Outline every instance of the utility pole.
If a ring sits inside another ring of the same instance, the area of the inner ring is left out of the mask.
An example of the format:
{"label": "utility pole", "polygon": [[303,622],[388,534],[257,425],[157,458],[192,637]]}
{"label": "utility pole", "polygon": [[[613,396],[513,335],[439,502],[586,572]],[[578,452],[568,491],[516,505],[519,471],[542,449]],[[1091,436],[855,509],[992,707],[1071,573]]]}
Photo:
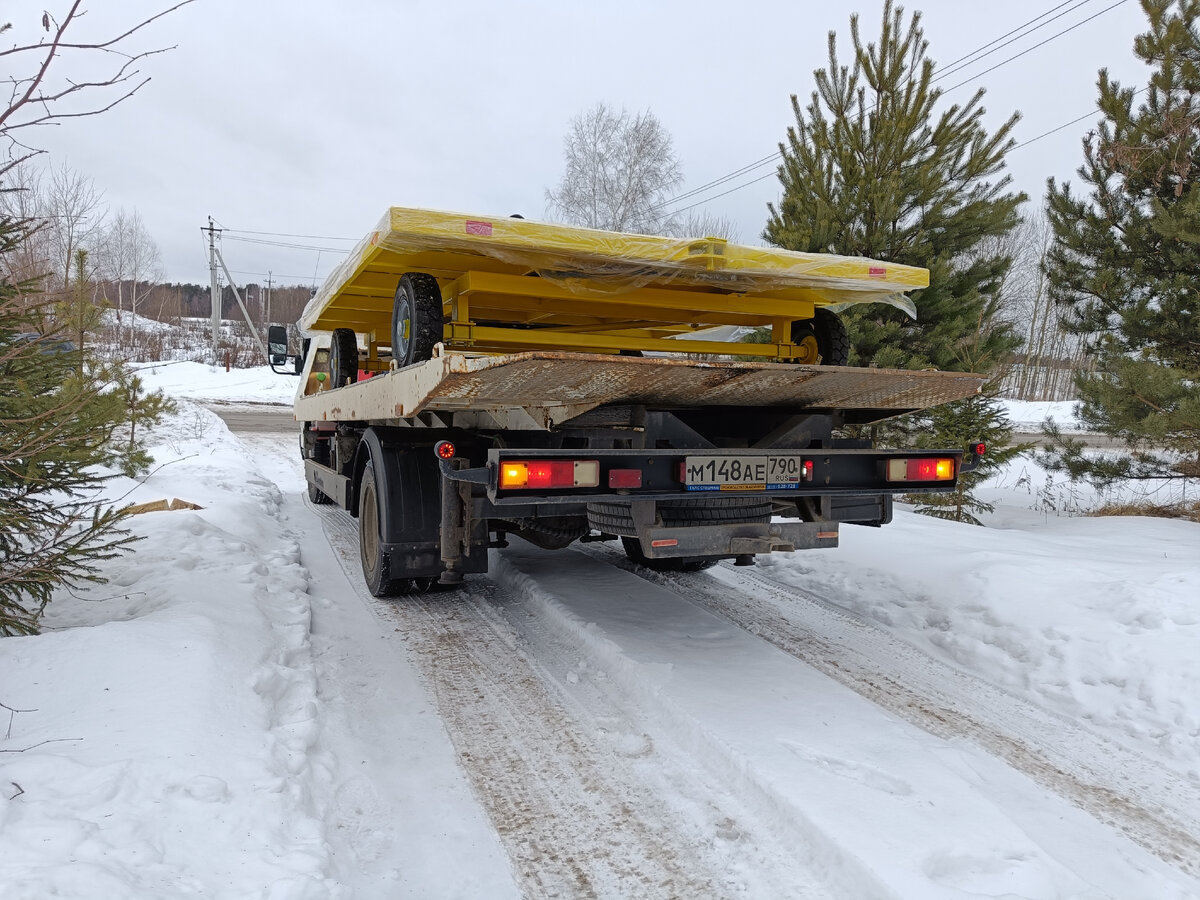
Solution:
{"label": "utility pole", "polygon": [[245,320],[251,336],[257,345],[265,361],[269,360],[268,351],[252,320],[234,280],[219,250],[216,250],[215,256],[224,272],[239,307]]}
{"label": "utility pole", "polygon": [[266,301],[266,312],[265,316],[267,325],[271,324],[270,307],[271,298],[272,276],[271,270],[268,271]]}
{"label": "utility pole", "polygon": [[219,339],[221,323],[221,302],[218,273],[215,239],[222,229],[215,228],[211,215],[208,219],[208,227],[200,230],[208,233],[210,268],[211,313],[213,364],[219,365]]}

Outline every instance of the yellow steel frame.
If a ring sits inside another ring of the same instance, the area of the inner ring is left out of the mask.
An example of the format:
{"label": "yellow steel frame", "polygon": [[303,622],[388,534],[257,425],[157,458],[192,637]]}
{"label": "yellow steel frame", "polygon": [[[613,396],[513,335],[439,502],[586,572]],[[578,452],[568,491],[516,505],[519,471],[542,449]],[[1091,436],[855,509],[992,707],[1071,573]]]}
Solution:
{"label": "yellow steel frame", "polygon": [[[301,326],[319,331],[348,326],[361,334],[390,335],[393,297],[401,275],[419,271],[437,278],[443,297],[443,342],[449,347],[488,353],[551,349],[615,352],[627,350],[728,354],[812,362],[811,342],[794,345],[789,338],[792,322],[811,318],[817,306],[886,299],[929,283],[926,270],[864,259],[739,246],[711,238],[689,240],[602,232],[508,218],[482,220],[455,214],[394,207],[333,275],[305,311]],[[691,335],[716,326],[770,327],[769,343],[735,345]]]}

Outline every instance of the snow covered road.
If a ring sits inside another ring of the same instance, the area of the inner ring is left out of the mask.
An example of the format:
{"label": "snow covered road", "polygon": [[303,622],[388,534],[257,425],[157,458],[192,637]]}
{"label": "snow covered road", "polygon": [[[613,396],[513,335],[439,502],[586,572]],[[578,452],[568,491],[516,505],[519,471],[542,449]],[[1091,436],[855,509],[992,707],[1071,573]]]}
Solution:
{"label": "snow covered road", "polygon": [[[840,551],[670,578],[634,569],[609,545],[550,553],[515,542],[460,591],[378,601],[361,586],[354,519],[306,501],[293,433],[231,434],[209,413],[186,408],[162,450],[175,461],[134,490],[131,500],[172,493],[206,508],[138,517],[139,553],[112,566],[113,584],[57,599],[47,635],[0,642],[0,701],[15,708],[0,763],[0,897],[457,898],[500,897],[1200,898],[1200,835],[1195,644],[1196,527],[1188,523],[1073,521],[978,529],[903,514],[887,529],[850,529]],[[1056,566],[1083,588],[1077,595],[1041,593]],[[1111,619],[1105,601],[1136,627],[1111,630]]]}

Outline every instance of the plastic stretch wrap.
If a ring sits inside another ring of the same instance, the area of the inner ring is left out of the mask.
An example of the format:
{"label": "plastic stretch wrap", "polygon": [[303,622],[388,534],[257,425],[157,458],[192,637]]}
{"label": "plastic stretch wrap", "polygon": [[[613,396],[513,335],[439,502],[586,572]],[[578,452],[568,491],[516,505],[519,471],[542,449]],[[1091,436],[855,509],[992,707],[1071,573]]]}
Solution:
{"label": "plastic stretch wrap", "polygon": [[801,298],[822,306],[843,306],[864,302],[886,302],[915,316],[915,307],[903,292],[928,286],[927,270],[857,257],[803,253],[733,244],[718,238],[679,238],[609,232],[508,217],[488,217],[393,207],[333,272],[306,308],[300,323],[304,329],[322,329],[323,312],[337,305],[342,294],[360,295],[369,275],[398,276],[405,271],[426,271],[444,280],[472,270],[539,276],[583,298],[625,295],[643,288],[698,288],[725,293]]}

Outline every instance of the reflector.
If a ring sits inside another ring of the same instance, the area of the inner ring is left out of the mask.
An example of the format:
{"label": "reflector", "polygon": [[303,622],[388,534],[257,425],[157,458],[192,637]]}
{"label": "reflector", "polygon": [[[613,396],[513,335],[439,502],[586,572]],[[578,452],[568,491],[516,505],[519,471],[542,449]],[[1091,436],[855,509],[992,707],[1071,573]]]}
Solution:
{"label": "reflector", "polygon": [[613,489],[634,488],[638,488],[642,486],[642,472],[637,469],[611,469],[608,474],[608,487]]}

